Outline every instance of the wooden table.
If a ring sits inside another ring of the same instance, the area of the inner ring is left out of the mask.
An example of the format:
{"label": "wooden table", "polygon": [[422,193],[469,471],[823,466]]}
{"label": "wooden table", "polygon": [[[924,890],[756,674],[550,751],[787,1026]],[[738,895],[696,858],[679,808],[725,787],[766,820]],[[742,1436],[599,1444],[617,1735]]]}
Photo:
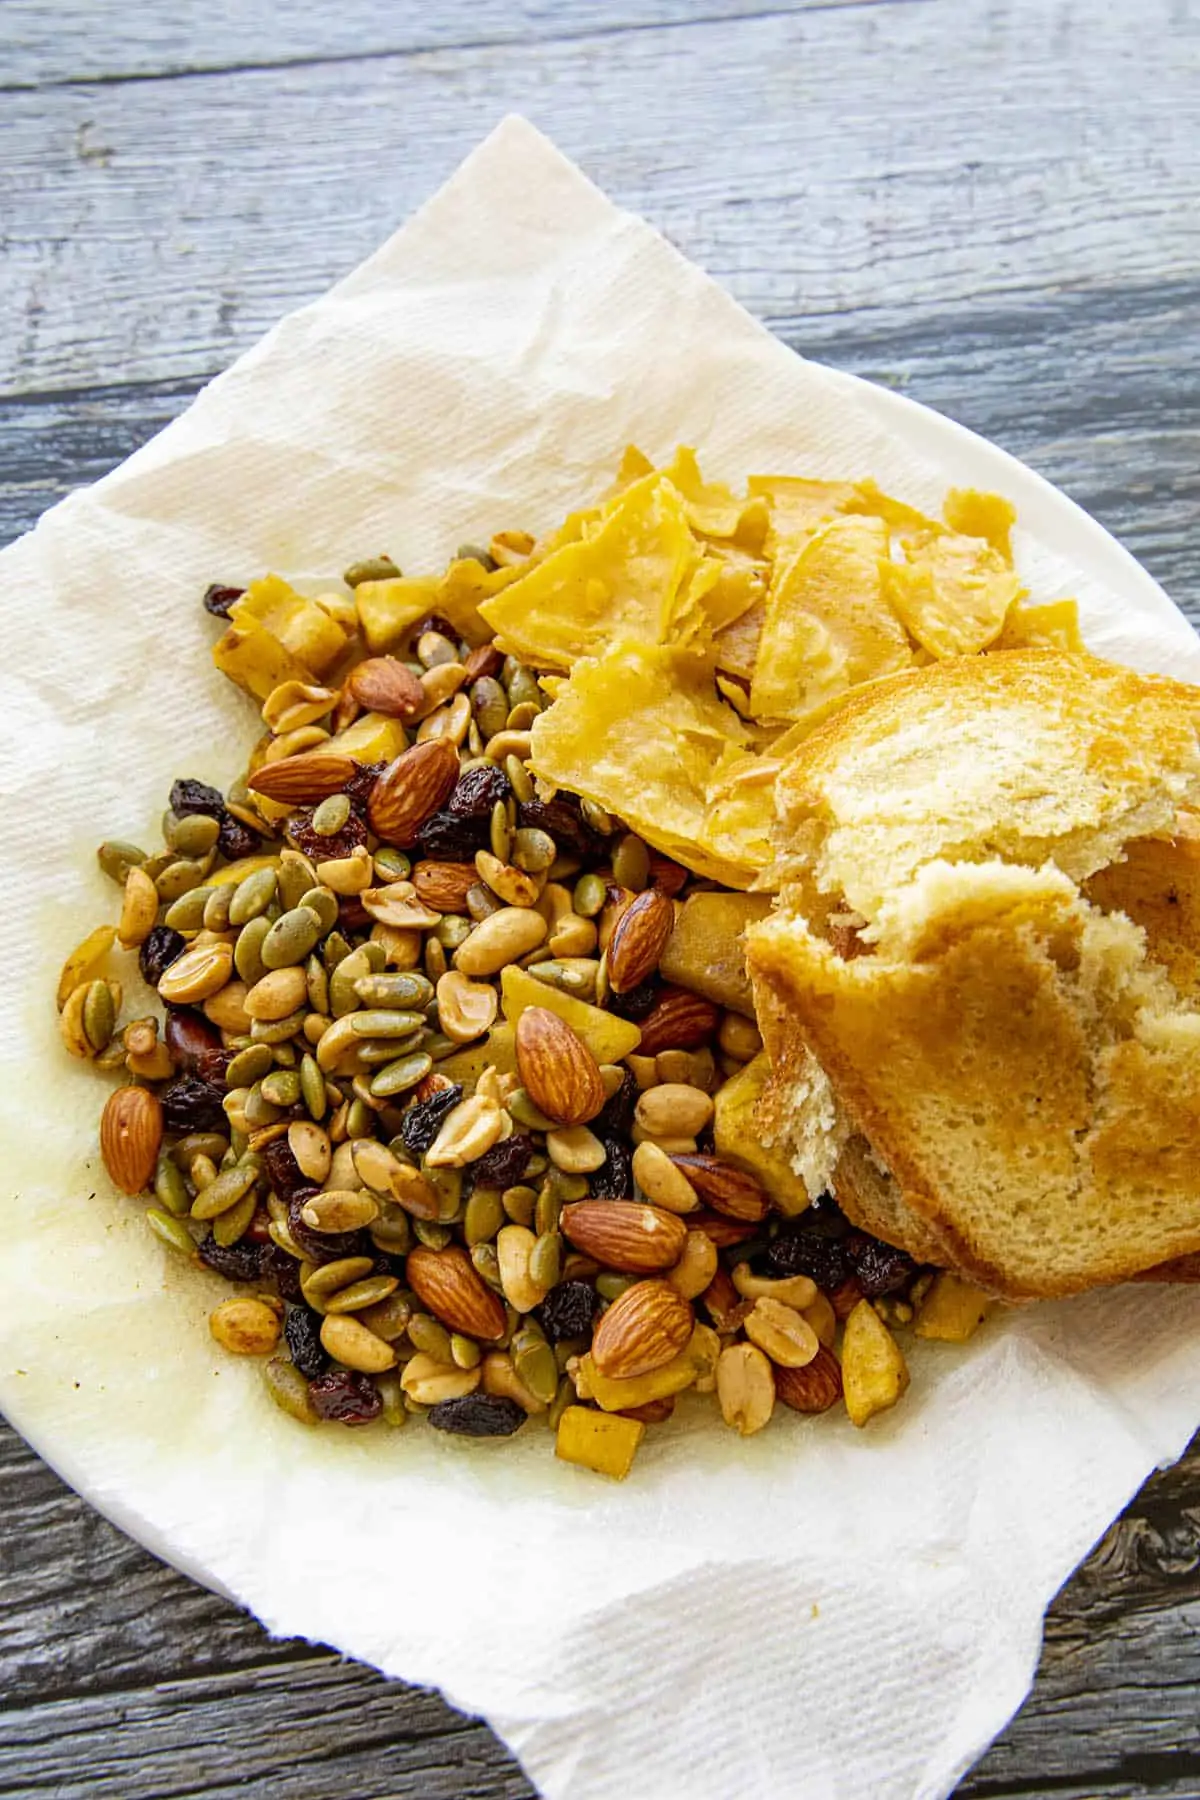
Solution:
{"label": "wooden table", "polygon": [[[0,539],[13,538],[68,489],[98,477],[184,408],[192,394],[286,310],[315,295],[378,244],[506,110],[525,110],[616,199],[642,211],[794,347],[917,396],[1014,451],[1073,494],[1139,555],[1193,617],[1200,617],[1198,34],[1187,0],[392,0],[174,0],[4,0],[1,12],[3,396],[0,406]],[[488,1730],[440,1702],[304,1642],[271,1643],[253,1621],[159,1565],[69,1492],[10,1431],[0,1432],[0,1796],[127,1800],[164,1796],[496,1800],[532,1791]],[[1033,1697],[959,1793],[963,1797],[1200,1795],[1200,1450],[1149,1484],[1054,1605]],[[8,655],[37,624],[34,594],[28,623],[4,621]]]}

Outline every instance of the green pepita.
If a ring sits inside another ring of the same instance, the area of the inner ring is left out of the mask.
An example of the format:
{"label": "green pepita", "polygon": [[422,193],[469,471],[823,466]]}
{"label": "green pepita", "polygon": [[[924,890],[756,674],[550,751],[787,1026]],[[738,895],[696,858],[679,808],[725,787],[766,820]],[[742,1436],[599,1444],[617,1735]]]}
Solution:
{"label": "green pepita", "polygon": [[301,897],[299,905],[314,912],[319,920],[322,934],[330,930],[337,923],[339,915],[339,904],[337,896],[330,888],[319,885],[306,891]]}
{"label": "green pepita", "polygon": [[561,1277],[563,1250],[563,1239],[555,1229],[539,1236],[530,1254],[529,1271],[532,1280],[546,1291],[557,1285]]}
{"label": "green pepita", "polygon": [[360,1095],[356,1095],[349,1105],[346,1118],[346,1128],[348,1139],[355,1140],[372,1136],[374,1131],[373,1112]]}
{"label": "green pepita", "polygon": [[379,1218],[373,1222],[370,1228],[371,1239],[377,1248],[390,1255],[405,1255],[411,1244],[411,1226],[409,1215],[399,1206],[383,1200]]}
{"label": "green pepita", "polygon": [[227,882],[209,890],[206,899],[202,920],[203,928],[217,932],[224,932],[230,925],[229,913],[234,891]]}
{"label": "green pepita", "polygon": [[230,926],[240,927],[264,913],[275,897],[278,883],[277,869],[272,865],[255,869],[240,881],[234,889],[230,898],[228,915]]}
{"label": "green pepita", "polygon": [[439,1363],[450,1364],[453,1360],[451,1334],[440,1322],[427,1313],[416,1312],[410,1318],[407,1330],[408,1338],[414,1349],[431,1357]]}
{"label": "green pepita", "polygon": [[300,1097],[300,1084],[298,1075],[294,1070],[276,1069],[262,1079],[259,1090],[264,1100],[281,1109],[287,1109],[295,1105]]}
{"label": "green pepita", "polygon": [[393,1275],[373,1275],[347,1285],[326,1299],[326,1312],[332,1314],[341,1314],[357,1312],[383,1301],[395,1292],[399,1285],[398,1279]]}
{"label": "green pepita", "polygon": [[423,1220],[414,1220],[412,1224],[413,1232],[421,1244],[435,1250],[443,1250],[450,1242],[453,1234],[450,1226]]}
{"label": "green pepita", "polygon": [[499,1191],[485,1186],[477,1186],[472,1192],[466,1204],[464,1216],[464,1235],[468,1248],[495,1238],[497,1233],[508,1220]]}
{"label": "green pepita", "polygon": [[306,1052],[301,1060],[299,1072],[301,1097],[311,1118],[318,1121],[324,1117],[327,1109],[327,1098],[325,1078],[314,1056]]}
{"label": "green pepita", "polygon": [[329,796],[314,809],[311,819],[311,829],[321,836],[332,837],[342,830],[350,817],[351,803],[349,796],[344,793],[337,793]]}
{"label": "green pepita", "polygon": [[413,1031],[399,1038],[366,1038],[356,1045],[359,1061],[366,1068],[375,1068],[396,1060],[399,1056],[419,1047],[421,1031]]}
{"label": "green pepita", "polygon": [[180,816],[169,812],[164,820],[164,839],[179,855],[191,858],[202,858],[216,846],[220,828],[219,819],[198,813]]}
{"label": "green pepita", "polygon": [[516,800],[521,804],[528,804],[536,797],[532,778],[524,762],[513,753],[505,758],[504,768]]}
{"label": "green pepita", "polygon": [[374,1378],[382,1403],[381,1419],[391,1428],[404,1427],[409,1415],[399,1375],[394,1372],[387,1372]]}
{"label": "green pepita", "polygon": [[646,887],[649,877],[649,852],[644,841],[633,833],[626,833],[620,838],[612,856],[612,870],[614,878],[622,886],[635,892],[641,892]]}
{"label": "green pepita", "polygon": [[308,1383],[291,1362],[282,1358],[272,1358],[264,1366],[264,1379],[267,1390],[275,1404],[283,1411],[303,1424],[317,1424],[319,1419],[310,1397]]}
{"label": "green pepita", "polygon": [[476,1271],[489,1287],[501,1294],[503,1290],[497,1251],[494,1242],[481,1242],[471,1247],[470,1252],[471,1261]]}
{"label": "green pepita", "polygon": [[365,1257],[347,1257],[328,1263],[302,1274],[302,1285],[306,1298],[316,1298],[322,1300],[353,1283],[361,1280],[373,1272],[372,1259]]}
{"label": "green pepita", "polygon": [[181,1170],[168,1154],[159,1157],[154,1179],[154,1193],[164,1211],[177,1218],[185,1217],[190,1210],[191,1196]]}
{"label": "green pepita", "polygon": [[360,997],[357,991],[357,981],[372,974],[365,946],[361,946],[346,955],[333,970],[329,979],[329,1009],[336,1020],[356,1010],[360,1003]]}
{"label": "green pepita", "polygon": [[281,902],[286,910],[295,909],[304,895],[318,884],[318,878],[314,867],[307,857],[292,849],[285,849],[280,856],[278,878],[278,889]]}
{"label": "green pepita", "polygon": [[164,1210],[150,1209],[145,1214],[147,1224],[157,1237],[170,1248],[186,1256],[194,1257],[196,1252],[195,1242],[181,1219]]}
{"label": "green pepita", "polygon": [[502,686],[494,677],[482,676],[471,686],[470,695],[475,718],[480,734],[485,741],[504,729],[507,719],[510,703]]}
{"label": "green pepita", "polygon": [[330,975],[352,951],[351,945],[340,931],[334,930],[329,933],[321,947],[321,958]]}
{"label": "green pepita", "polygon": [[433,1065],[433,1057],[427,1049],[405,1055],[386,1065],[372,1080],[370,1086],[374,1098],[389,1098],[404,1092],[413,1087],[429,1073]]}
{"label": "green pepita", "polygon": [[270,1072],[273,1066],[273,1058],[271,1048],[263,1043],[254,1042],[237,1053],[227,1067],[225,1078],[228,1089],[252,1085]]}
{"label": "green pepita", "polygon": [[310,1009],[317,1013],[324,1014],[328,1012],[330,1003],[329,988],[329,975],[319,956],[315,953],[308,958],[305,968],[307,1001]]}
{"label": "green pepita", "polygon": [[89,984],[82,1003],[81,1020],[83,1034],[92,1053],[97,1054],[106,1049],[112,1037],[115,1026],[117,1006],[111,983],[97,978]]}
{"label": "green pepita", "polygon": [[133,843],[120,840],[108,840],[100,845],[97,851],[97,859],[102,872],[123,889],[130,868],[142,866],[146,860],[146,853]]}
{"label": "green pepita", "polygon": [[203,924],[207,902],[214,890],[203,885],[190,890],[173,903],[164,914],[164,923],[173,929],[183,932],[195,932],[200,930]]}
{"label": "green pepita", "polygon": [[504,1211],[509,1221],[527,1228],[532,1225],[537,1197],[535,1189],[522,1183],[504,1189],[501,1198]]}
{"label": "green pepita", "polygon": [[541,1236],[557,1232],[563,1203],[552,1183],[544,1182],[538,1192],[534,1218],[534,1230]]}
{"label": "green pepita", "polygon": [[508,1111],[515,1122],[528,1130],[545,1131],[557,1129],[556,1122],[543,1113],[534,1103],[525,1088],[516,1088],[509,1096],[505,1103]]}
{"label": "green pepita", "polygon": [[595,1282],[596,1291],[608,1302],[616,1301],[633,1283],[634,1277],[606,1271],[596,1277]]}
{"label": "green pepita", "polygon": [[262,1092],[261,1084],[255,1084],[249,1091],[243,1104],[242,1111],[245,1127],[252,1133],[277,1122],[281,1111],[266,1099]]}
{"label": "green pepita", "polygon": [[305,905],[299,904],[280,916],[271,926],[261,945],[261,958],[266,969],[271,970],[295,965],[304,961],[322,934],[322,925],[317,913]]}
{"label": "green pepita", "polygon": [[221,1173],[197,1195],[192,1205],[191,1216],[197,1219],[213,1219],[237,1204],[254,1185],[258,1177],[260,1166],[257,1157],[248,1157]]}
{"label": "green pepita", "polygon": [[492,854],[502,863],[508,863],[511,839],[507,809],[503,800],[497,800],[493,806],[491,815],[489,837]]}
{"label": "green pepita", "polygon": [[212,1232],[214,1242],[223,1247],[228,1247],[241,1239],[253,1219],[257,1206],[257,1196],[253,1186],[236,1204],[213,1219]]}
{"label": "green pepita", "polygon": [[547,1405],[555,1398],[559,1381],[559,1373],[553,1350],[541,1332],[529,1325],[525,1325],[513,1335],[510,1350],[517,1372],[523,1382],[537,1398]]}
{"label": "green pepita", "polygon": [[573,898],[573,906],[575,913],[582,917],[593,918],[599,915],[607,901],[607,887],[603,877],[593,872],[589,872],[581,877],[575,886]]}
{"label": "green pepita", "polygon": [[266,974],[267,968],[262,959],[262,946],[271,929],[271,922],[266,916],[258,915],[251,919],[240,931],[234,949],[234,966],[239,977],[251,987]]}
{"label": "green pepita", "polygon": [[469,1369],[477,1367],[481,1361],[482,1353],[480,1346],[475,1340],[462,1334],[456,1333],[451,1336],[450,1345],[453,1362],[458,1368]]}
{"label": "green pepita", "polygon": [[589,998],[595,994],[598,964],[588,959],[562,960],[553,959],[528,965],[528,973],[536,979],[561,992],[578,997]]}
{"label": "green pepita", "polygon": [[369,1009],[350,1014],[353,1032],[365,1037],[394,1038],[406,1036],[421,1029],[426,1022],[420,1013],[380,1009]]}
{"label": "green pepita", "polygon": [[198,860],[182,859],[173,860],[155,879],[155,886],[161,901],[170,904],[192,889],[200,885],[209,871],[212,856]]}
{"label": "green pepita", "polygon": [[393,973],[369,973],[356,978],[354,985],[358,1000],[366,1007],[424,1009],[430,1005],[434,997],[433,986],[426,977],[415,971]]}
{"label": "green pepita", "polygon": [[255,1020],[251,1022],[251,1037],[254,1042],[270,1046],[274,1046],[285,1042],[303,1028],[306,1012],[301,1008],[282,1019],[273,1021]]}
{"label": "green pepita", "polygon": [[402,571],[388,555],[383,554],[353,562],[344,572],[342,578],[345,584],[352,589],[365,582],[370,582],[399,579]]}
{"label": "green pepita", "polygon": [[510,858],[515,867],[526,872],[536,874],[548,869],[555,860],[558,850],[553,838],[547,833],[536,827],[521,827],[513,834]]}

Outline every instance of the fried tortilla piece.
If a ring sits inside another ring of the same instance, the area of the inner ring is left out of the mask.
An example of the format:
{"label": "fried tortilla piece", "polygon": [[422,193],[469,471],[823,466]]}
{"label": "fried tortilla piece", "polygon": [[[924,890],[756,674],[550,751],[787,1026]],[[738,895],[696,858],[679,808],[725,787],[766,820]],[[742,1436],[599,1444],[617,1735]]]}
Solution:
{"label": "fried tortilla piece", "polygon": [[963,536],[982,538],[1000,555],[1006,564],[1012,566],[1011,530],[1016,520],[1016,510],[1010,501],[999,495],[974,489],[950,488],[943,501],[943,517],[952,531]]}
{"label": "fried tortilla piece", "polygon": [[861,517],[847,517],[831,520],[806,541],[789,562],[777,564],[758,647],[751,689],[751,709],[755,717],[801,720],[839,694],[868,680],[909,667],[913,655],[904,629],[885,599],[883,564],[888,554],[888,530],[882,522]]}
{"label": "fried tortilla piece", "polygon": [[681,602],[698,556],[681,497],[663,476],[649,475],[635,483],[614,502],[591,533],[550,552],[541,562],[480,605],[481,617],[509,651],[542,668],[570,669],[579,658],[600,656],[617,641],[663,644],[681,627]]}
{"label": "fried tortilla piece", "polygon": [[725,483],[705,481],[701,474],[694,450],[681,445],[676,451],[673,462],[661,471],[683,497],[692,531],[701,538],[733,545],[756,557],[762,554],[771,521],[769,506],[764,498],[751,494],[744,498],[736,496]]}
{"label": "fried tortilla piece", "polygon": [[856,500],[857,488],[853,482],[822,480],[791,476],[750,476],[747,485],[748,496],[763,500],[769,509],[770,527],[766,542],[767,554],[777,559],[782,545],[798,548],[800,543],[833,517],[843,512]]}
{"label": "fried tortilla piece", "polygon": [[973,655],[993,644],[1001,634],[1009,611],[1024,592],[1019,578],[985,539],[963,537],[940,531],[935,535],[904,539],[905,562],[885,565],[885,589],[890,605],[919,644],[939,658]]}
{"label": "fried tortilla piece", "polygon": [[622,643],[597,659],[581,660],[548,709],[534,721],[531,766],[539,778],[593,800],[619,816],[656,848],[698,873],[736,888],[747,888],[768,862],[773,811],[773,785],[781,761],[754,754],[746,725],[714,692],[711,661],[674,647]]}
{"label": "fried tortilla piece", "polygon": [[1003,629],[992,648],[1000,650],[1039,646],[1074,652],[1084,651],[1085,647],[1080,630],[1077,602],[1070,597],[1057,601],[1031,606],[1018,603],[1012,607],[1006,617]]}

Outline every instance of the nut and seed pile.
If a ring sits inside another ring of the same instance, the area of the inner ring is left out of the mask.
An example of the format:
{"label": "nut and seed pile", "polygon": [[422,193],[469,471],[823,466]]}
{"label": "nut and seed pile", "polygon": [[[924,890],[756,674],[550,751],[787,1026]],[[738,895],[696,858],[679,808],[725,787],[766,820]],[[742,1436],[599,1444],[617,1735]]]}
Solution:
{"label": "nut and seed pile", "polygon": [[[532,722],[549,701],[535,669],[429,615],[416,619],[387,654],[363,655],[353,590],[400,575],[386,558],[347,571],[345,594],[317,598],[343,641],[335,672],[237,675],[261,700],[265,734],[227,794],[193,778],[173,783],[159,851],[108,841],[98,861],[122,892],[117,923],[99,926],[67,959],[57,993],[65,1048],[119,1078],[100,1119],[100,1151],[115,1186],[147,1202],[146,1225],[173,1251],[226,1279],[232,1292],[210,1315],[212,1336],[230,1353],[261,1357],[270,1396],[298,1421],[401,1425],[414,1413],[445,1433],[507,1437],[532,1418],[549,1420],[560,1457],[623,1478],[646,1427],[667,1419],[685,1389],[715,1394],[723,1420],[744,1436],[763,1429],[778,1404],[808,1414],[844,1403],[856,1425],[896,1401],[909,1379],[893,1330],[921,1314],[928,1336],[963,1337],[972,1301],[898,1251],[852,1229],[830,1201],[786,1217],[751,1139],[719,1121],[763,1049],[749,1006],[717,1004],[703,963],[664,962],[684,902],[719,889],[659,854],[589,800],[541,790],[528,767]],[[123,951],[164,1006],[121,1023]],[[214,587],[206,608],[225,618],[243,590]],[[510,533],[493,546],[511,559],[529,549]]]}

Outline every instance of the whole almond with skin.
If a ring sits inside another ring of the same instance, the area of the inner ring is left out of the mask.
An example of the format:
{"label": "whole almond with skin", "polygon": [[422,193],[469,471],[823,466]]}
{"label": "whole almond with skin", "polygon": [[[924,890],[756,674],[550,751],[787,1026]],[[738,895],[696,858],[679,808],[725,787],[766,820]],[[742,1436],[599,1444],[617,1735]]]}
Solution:
{"label": "whole almond with skin", "polygon": [[689,1340],[694,1323],[691,1305],[664,1280],[647,1280],[634,1283],[606,1310],[595,1330],[590,1351],[597,1368],[605,1377],[624,1378],[647,1374],[668,1364]]}
{"label": "whole almond with skin", "polygon": [[457,748],[450,739],[431,739],[409,747],[393,760],[374,783],[368,804],[368,817],[371,828],[383,842],[399,848],[411,847],[421,826],[448,798],[458,779],[459,761]]}
{"label": "whole almond with skin", "polygon": [[689,1229],[704,1231],[719,1249],[728,1248],[742,1243],[756,1234],[754,1224],[734,1219],[718,1212],[706,1210],[689,1214],[687,1221]]}
{"label": "whole almond with skin", "polygon": [[465,682],[472,683],[483,676],[496,677],[503,665],[503,655],[494,644],[484,644],[470,651],[463,665],[465,673]]}
{"label": "whole almond with skin", "polygon": [[700,1298],[700,1303],[708,1313],[717,1332],[727,1334],[738,1329],[754,1303],[744,1299],[738,1293],[726,1268],[720,1264],[711,1282]]}
{"label": "whole almond with skin", "polygon": [[649,866],[649,877],[651,884],[673,898],[685,885],[690,871],[659,853],[652,851]]}
{"label": "whole almond with skin", "polygon": [[843,1389],[841,1368],[832,1351],[823,1345],[810,1362],[799,1368],[774,1367],[776,1397],[795,1411],[814,1414],[826,1412],[841,1398]]}
{"label": "whole almond with skin", "polygon": [[468,891],[480,881],[473,863],[423,860],[416,863],[412,868],[411,879],[418,896],[428,906],[442,913],[462,913],[466,912]]}
{"label": "whole almond with skin", "polygon": [[670,897],[658,888],[649,888],[638,895],[619,916],[608,944],[608,968],[610,985],[615,993],[625,993],[641,985],[656,970],[674,926],[674,908]]}
{"label": "whole almond with skin", "polygon": [[701,1153],[673,1155],[670,1160],[685,1176],[708,1206],[729,1217],[742,1222],[757,1222],[765,1217],[769,1209],[768,1197],[756,1177],[712,1155]]}
{"label": "whole almond with skin", "polygon": [[526,1008],[518,1019],[515,1041],[516,1057],[522,1083],[536,1106],[551,1119],[567,1126],[583,1124],[600,1113],[607,1097],[596,1059],[571,1026],[547,1008],[534,1006]]}
{"label": "whole almond with skin", "polygon": [[720,1019],[720,1008],[701,996],[679,988],[665,988],[656,1004],[641,1023],[642,1038],[638,1048],[639,1055],[651,1056],[668,1049],[693,1049],[704,1043],[716,1033]]}
{"label": "whole almond with skin", "polygon": [[407,1284],[422,1302],[441,1322],[452,1330],[485,1341],[496,1340],[504,1334],[507,1322],[504,1304],[497,1294],[487,1286],[476,1272],[466,1252],[457,1245],[438,1251],[422,1246],[410,1251],[406,1263]]}
{"label": "whole almond with skin", "polygon": [[561,1230],[576,1248],[610,1269],[636,1274],[658,1273],[673,1266],[683,1251],[688,1229],[684,1218],[648,1204],[629,1201],[585,1200],[565,1206],[560,1217]]}
{"label": "whole almond with skin", "polygon": [[355,774],[358,766],[352,758],[336,753],[305,752],[263,765],[247,777],[247,787],[269,799],[283,804],[296,805],[317,803],[342,790]]}
{"label": "whole almond with skin", "polygon": [[389,656],[367,658],[352,670],[347,682],[347,687],[359,704],[367,710],[404,720],[416,719],[426,704],[426,696],[419,680],[399,659]]}
{"label": "whole almond with skin", "polygon": [[159,1100],[149,1089],[131,1085],[119,1088],[111,1093],[103,1110],[100,1125],[100,1149],[105,1166],[114,1184],[127,1194],[136,1196],[147,1187],[154,1175],[163,1133],[163,1115]]}

